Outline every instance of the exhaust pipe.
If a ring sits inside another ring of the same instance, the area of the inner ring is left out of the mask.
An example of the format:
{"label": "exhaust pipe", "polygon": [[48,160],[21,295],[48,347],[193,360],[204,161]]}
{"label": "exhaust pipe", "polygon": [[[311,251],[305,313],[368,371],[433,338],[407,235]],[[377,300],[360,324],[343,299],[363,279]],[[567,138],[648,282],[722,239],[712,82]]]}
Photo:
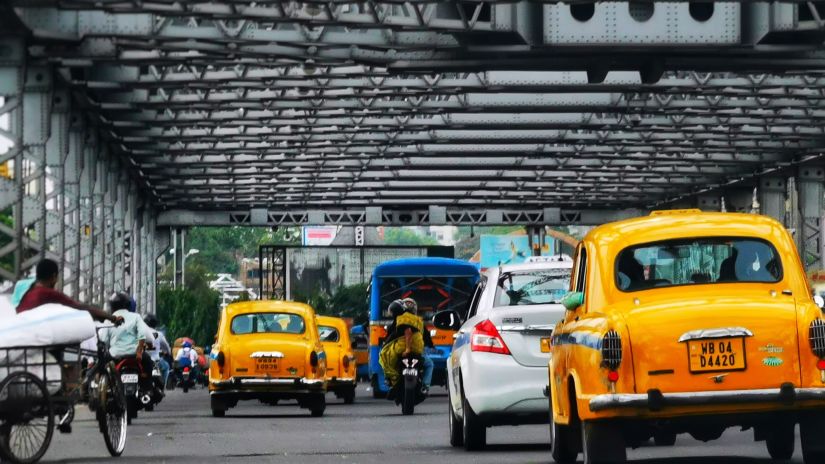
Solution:
{"label": "exhaust pipe", "polygon": [[149,394],[145,394],[140,397],[141,404],[142,403],[144,406],[147,405],[151,402],[151,397]]}

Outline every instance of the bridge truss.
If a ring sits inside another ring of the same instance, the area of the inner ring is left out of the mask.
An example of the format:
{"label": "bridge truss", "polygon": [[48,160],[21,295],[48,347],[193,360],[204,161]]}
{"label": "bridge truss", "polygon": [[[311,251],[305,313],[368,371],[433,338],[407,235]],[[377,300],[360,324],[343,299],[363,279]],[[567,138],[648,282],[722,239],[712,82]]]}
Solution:
{"label": "bridge truss", "polygon": [[131,286],[147,293],[154,276],[155,257],[169,244],[166,228],[200,225],[359,224],[595,224],[661,207],[696,206],[704,209],[755,210],[780,218],[794,231],[809,265],[822,265],[825,124],[825,7],[817,2],[671,2],[411,1],[7,0],[0,9],[0,113],[8,122],[0,130],[14,144],[0,159],[1,212],[10,210],[11,224],[1,224],[0,276],[18,278],[41,256],[53,255],[71,270],[65,281],[72,294],[99,301],[110,288]]}

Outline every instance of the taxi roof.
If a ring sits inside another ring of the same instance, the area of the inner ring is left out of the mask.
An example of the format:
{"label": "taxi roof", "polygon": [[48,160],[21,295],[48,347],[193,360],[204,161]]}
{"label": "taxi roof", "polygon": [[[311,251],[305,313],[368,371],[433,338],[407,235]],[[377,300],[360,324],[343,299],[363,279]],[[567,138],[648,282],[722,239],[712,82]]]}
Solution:
{"label": "taxi roof", "polygon": [[766,216],[744,213],[703,212],[696,210],[659,211],[648,216],[624,220],[606,224],[596,227],[585,236],[584,241],[594,242],[609,247],[625,247],[630,245],[682,238],[715,236],[724,237],[757,237],[768,238],[784,228],[777,220]]}
{"label": "taxi roof", "polygon": [[317,321],[319,325],[323,325],[332,326],[340,329],[343,328],[346,332],[347,326],[346,321],[341,318],[331,316],[327,316],[317,315]]}
{"label": "taxi roof", "polygon": [[255,312],[282,312],[296,314],[303,316],[307,316],[314,313],[314,309],[310,306],[303,303],[290,301],[272,300],[258,300],[254,301],[249,301],[232,303],[227,306],[224,311],[228,316],[233,316],[239,314],[243,314]]}

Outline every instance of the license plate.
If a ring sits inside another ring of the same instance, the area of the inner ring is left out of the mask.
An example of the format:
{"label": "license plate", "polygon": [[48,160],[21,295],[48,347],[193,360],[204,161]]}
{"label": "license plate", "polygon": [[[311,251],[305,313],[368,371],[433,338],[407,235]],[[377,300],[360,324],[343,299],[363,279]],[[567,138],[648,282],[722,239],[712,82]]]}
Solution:
{"label": "license plate", "polygon": [[540,343],[541,352],[544,353],[550,353],[551,351],[551,340],[553,340],[549,337],[544,337],[546,338],[541,338]]}
{"label": "license plate", "polygon": [[416,376],[418,375],[418,371],[416,369],[410,368],[406,368],[408,369],[404,369],[402,373],[403,376]]}
{"label": "license plate", "polygon": [[160,376],[161,374],[159,370],[157,369],[153,369],[152,374],[154,376]]}
{"label": "license plate", "polygon": [[137,383],[138,381],[138,374],[122,374],[121,377],[121,381],[124,383]]}
{"label": "license plate", "polygon": [[267,372],[277,371],[279,368],[279,358],[257,358],[256,363],[256,368],[258,371]]}
{"label": "license plate", "polygon": [[744,338],[739,337],[737,338],[725,338],[688,341],[689,364],[690,372],[704,372],[725,371],[742,370],[746,369],[745,348]]}

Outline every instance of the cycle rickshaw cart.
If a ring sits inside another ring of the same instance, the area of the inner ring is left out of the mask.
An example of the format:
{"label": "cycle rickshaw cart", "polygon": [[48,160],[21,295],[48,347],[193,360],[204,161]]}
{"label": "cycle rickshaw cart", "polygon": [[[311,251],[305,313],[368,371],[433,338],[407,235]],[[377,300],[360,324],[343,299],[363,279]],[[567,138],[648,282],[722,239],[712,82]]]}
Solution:
{"label": "cycle rickshaw cart", "polygon": [[[47,451],[56,426],[69,433],[75,404],[86,402],[96,418],[107,448],[112,457],[121,455],[125,447],[127,424],[126,401],[123,386],[103,342],[98,341],[97,352],[82,350],[80,344],[32,346],[0,347],[0,460],[15,463],[33,463],[39,461]],[[62,373],[74,370],[77,379],[64,379]]]}

